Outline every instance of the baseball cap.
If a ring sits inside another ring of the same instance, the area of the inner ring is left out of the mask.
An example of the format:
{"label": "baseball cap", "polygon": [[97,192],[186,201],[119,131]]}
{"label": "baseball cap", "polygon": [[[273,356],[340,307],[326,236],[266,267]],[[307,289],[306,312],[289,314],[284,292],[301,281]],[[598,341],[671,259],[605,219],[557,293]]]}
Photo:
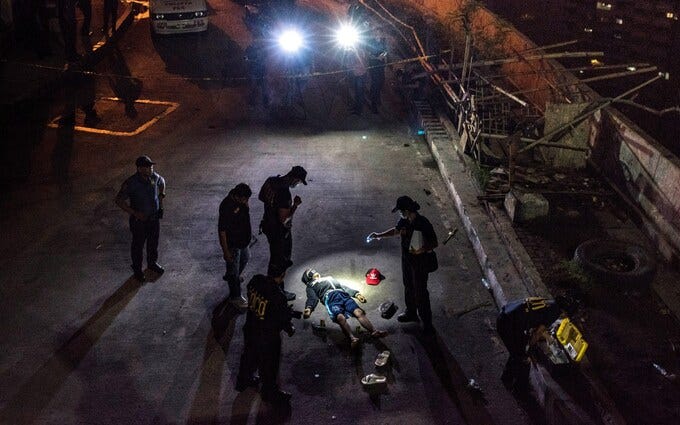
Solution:
{"label": "baseball cap", "polygon": [[401,196],[396,200],[396,205],[392,210],[393,213],[399,210],[405,210],[414,211],[418,209],[414,207],[418,204],[414,201],[414,200],[407,196]]}
{"label": "baseball cap", "polygon": [[291,171],[288,174],[292,177],[300,179],[304,185],[307,185],[306,177],[307,175],[307,171],[301,166],[297,165],[293,167],[292,167]]}
{"label": "baseball cap", "polygon": [[366,283],[370,285],[378,285],[381,281],[385,279],[385,275],[384,277],[377,268],[370,268],[366,273]]}
{"label": "baseball cap", "polygon": [[149,166],[155,164],[148,156],[145,155],[138,157],[135,162],[136,167],[140,167]]}
{"label": "baseball cap", "polygon": [[315,269],[309,268],[304,271],[301,279],[303,283],[308,283],[312,281],[313,279],[314,274],[318,273]]}

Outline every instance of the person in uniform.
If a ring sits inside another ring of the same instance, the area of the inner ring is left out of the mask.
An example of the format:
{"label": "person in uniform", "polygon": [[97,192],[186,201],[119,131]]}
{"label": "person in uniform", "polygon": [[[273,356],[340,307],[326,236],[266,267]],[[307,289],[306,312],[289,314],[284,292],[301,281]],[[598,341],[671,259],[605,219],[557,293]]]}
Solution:
{"label": "person in uniform", "polygon": [[385,80],[385,66],[387,54],[386,42],[384,37],[374,38],[369,42],[368,71],[370,82],[370,90],[369,94],[370,106],[372,113],[379,113],[378,109],[381,104],[381,94]]}
{"label": "person in uniform", "polygon": [[[275,403],[286,403],[290,400],[291,394],[280,390],[277,380],[280,366],[281,346],[281,331],[285,331],[290,338],[295,333],[295,329],[291,321],[292,317],[292,311],[281,288],[284,281],[286,266],[277,264],[270,264],[267,275],[258,274],[253,277],[247,285],[248,301],[248,309],[244,328],[244,348],[241,356],[235,389],[240,392],[244,391],[248,387],[256,387],[261,380],[261,386],[260,393],[263,401]],[[259,378],[255,374],[259,371]]]}
{"label": "person in uniform", "polygon": [[228,282],[230,301],[243,309],[248,306],[248,302],[241,294],[241,275],[249,260],[249,245],[252,235],[251,225],[248,201],[252,194],[250,187],[244,183],[238,183],[223,200],[219,207],[218,232],[220,244],[226,264],[226,272],[222,279]]}
{"label": "person in uniform", "polygon": [[386,336],[387,332],[375,329],[363,310],[357,305],[353,298],[363,303],[367,302],[366,298],[357,290],[344,285],[330,275],[322,277],[315,269],[306,269],[303,273],[301,280],[306,286],[307,298],[302,318],[309,318],[319,301],[323,303],[332,321],[338,324],[349,341],[352,348],[358,347],[359,339],[352,332],[347,320],[351,317],[356,317],[360,324],[369,332],[372,337],[379,338]]}
{"label": "person in uniform", "polygon": [[[308,172],[301,166],[295,166],[284,176],[278,175],[267,178],[259,192],[258,199],[264,203],[264,212],[260,227],[261,232],[265,234],[269,243],[270,253],[269,265],[275,264],[288,266],[292,265],[291,257],[292,253],[292,236],[291,231],[293,215],[302,201],[300,197],[296,195],[293,199],[290,190],[300,183],[307,185],[306,177]],[[284,290],[288,300],[295,300],[295,294]]]}
{"label": "person in uniform", "polygon": [[399,211],[400,218],[396,226],[381,233],[371,233],[367,240],[380,239],[384,237],[401,236],[401,253],[402,273],[406,311],[398,316],[398,322],[414,322],[422,319],[425,333],[433,333],[432,315],[428,288],[427,290],[428,274],[425,254],[433,251],[438,245],[438,241],[432,225],[427,218],[419,214],[420,205],[408,196],[402,196],[397,199],[396,206],[392,209],[393,213]]}
{"label": "person in uniform", "polygon": [[157,262],[158,256],[158,247],[160,224],[159,220],[163,217],[163,202],[166,186],[164,178],[154,171],[153,167],[155,163],[147,156],[140,156],[135,162],[137,173],[126,179],[116,197],[115,203],[129,215],[129,223],[132,236],[131,253],[134,276],[140,282],[145,281],[145,276],[142,270],[143,249],[146,242],[148,268],[160,275],[165,271]]}
{"label": "person in uniform", "polygon": [[560,317],[562,310],[556,301],[537,297],[532,297],[509,302],[502,307],[497,319],[497,332],[510,354],[501,377],[502,381],[507,388],[512,390],[519,395],[526,394],[528,388],[530,365],[529,357],[527,353],[527,347],[534,333],[542,327],[547,327]]}

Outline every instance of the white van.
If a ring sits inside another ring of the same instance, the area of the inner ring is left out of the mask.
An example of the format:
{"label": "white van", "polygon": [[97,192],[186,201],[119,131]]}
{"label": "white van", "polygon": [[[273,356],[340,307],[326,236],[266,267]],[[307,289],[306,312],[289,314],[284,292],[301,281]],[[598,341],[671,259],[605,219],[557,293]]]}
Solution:
{"label": "white van", "polygon": [[149,9],[150,17],[153,31],[157,34],[167,34],[197,32],[206,31],[208,27],[207,6],[205,0],[150,0]]}

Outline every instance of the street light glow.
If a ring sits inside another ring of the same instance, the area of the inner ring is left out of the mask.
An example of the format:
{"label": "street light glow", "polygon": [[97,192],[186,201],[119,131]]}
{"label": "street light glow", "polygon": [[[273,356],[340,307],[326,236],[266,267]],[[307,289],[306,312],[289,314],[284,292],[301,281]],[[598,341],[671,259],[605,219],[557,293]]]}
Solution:
{"label": "street light glow", "polygon": [[278,39],[279,46],[283,49],[282,50],[288,53],[295,53],[301,48],[303,44],[303,40],[302,36],[299,31],[293,29],[289,29],[282,32]]}
{"label": "street light glow", "polygon": [[353,25],[345,23],[338,28],[335,33],[335,38],[337,43],[341,48],[346,49],[351,49],[359,42],[360,36],[358,29]]}

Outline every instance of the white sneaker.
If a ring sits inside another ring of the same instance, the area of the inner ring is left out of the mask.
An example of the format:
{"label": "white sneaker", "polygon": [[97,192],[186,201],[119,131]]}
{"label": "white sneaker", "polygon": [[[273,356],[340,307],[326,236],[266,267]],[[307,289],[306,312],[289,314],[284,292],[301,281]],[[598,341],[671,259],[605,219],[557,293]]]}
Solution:
{"label": "white sneaker", "polygon": [[236,306],[240,308],[247,308],[248,306],[248,302],[243,296],[240,296],[236,297],[230,298],[230,302]]}

